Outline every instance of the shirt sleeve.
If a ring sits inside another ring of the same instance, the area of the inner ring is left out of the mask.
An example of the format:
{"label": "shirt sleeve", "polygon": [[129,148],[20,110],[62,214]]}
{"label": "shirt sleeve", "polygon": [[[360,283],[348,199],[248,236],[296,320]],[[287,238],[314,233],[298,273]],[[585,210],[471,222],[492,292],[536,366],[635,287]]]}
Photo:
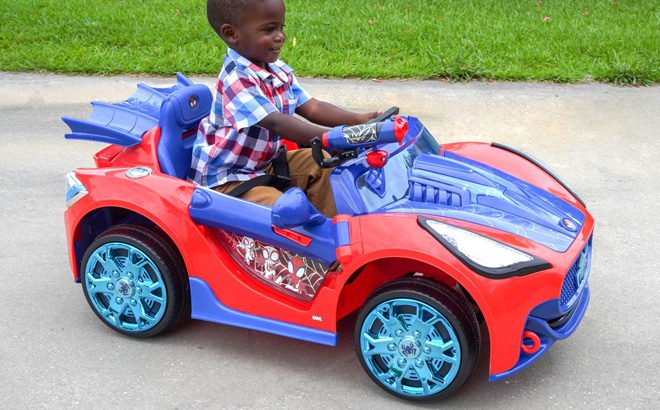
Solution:
{"label": "shirt sleeve", "polygon": [[312,97],[299,83],[297,79],[293,73],[288,74],[291,76],[290,88],[297,100],[296,108],[302,105],[311,99]]}
{"label": "shirt sleeve", "polygon": [[279,112],[275,105],[269,100],[259,85],[257,79],[252,78],[237,70],[234,74],[228,77],[222,91],[224,100],[224,117],[232,126],[237,132],[243,129],[257,124],[267,116],[274,112]]}

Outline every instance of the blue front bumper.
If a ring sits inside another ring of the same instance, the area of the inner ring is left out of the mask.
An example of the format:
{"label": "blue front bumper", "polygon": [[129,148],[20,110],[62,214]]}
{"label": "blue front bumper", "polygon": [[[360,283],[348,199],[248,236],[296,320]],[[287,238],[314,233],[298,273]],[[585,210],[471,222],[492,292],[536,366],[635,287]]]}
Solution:
{"label": "blue front bumper", "polygon": [[556,341],[564,339],[570,336],[577,328],[585,314],[590,298],[590,289],[586,283],[575,307],[571,312],[569,317],[561,326],[553,328],[549,324],[549,322],[541,318],[529,316],[526,323],[525,331],[530,331],[535,333],[540,338],[540,346],[535,353],[528,354],[521,351],[519,360],[513,368],[505,372],[490,375],[489,382],[497,381],[508,377],[526,368],[547,352]]}
{"label": "blue front bumper", "polygon": [[586,312],[590,297],[590,292],[588,284],[588,278],[591,268],[592,240],[591,237],[569,270],[564,280],[560,298],[547,301],[538,306],[531,311],[526,322],[524,332],[533,332],[539,339],[540,344],[532,349],[533,353],[526,353],[521,349],[519,360],[514,367],[507,371],[490,375],[489,380],[496,381],[506,378],[526,368],[547,352],[556,341],[569,337],[577,328]]}

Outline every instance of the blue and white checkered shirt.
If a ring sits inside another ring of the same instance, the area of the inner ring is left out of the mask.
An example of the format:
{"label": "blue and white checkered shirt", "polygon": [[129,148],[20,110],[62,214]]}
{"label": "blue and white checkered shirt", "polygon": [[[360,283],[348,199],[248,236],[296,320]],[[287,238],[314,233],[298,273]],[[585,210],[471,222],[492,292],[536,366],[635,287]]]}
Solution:
{"label": "blue and white checkered shirt", "polygon": [[261,170],[273,159],[282,143],[279,136],[256,124],[273,112],[293,115],[297,107],[308,101],[311,97],[305,90],[301,88],[293,73],[293,69],[279,59],[263,69],[229,48],[224,60],[223,67],[215,86],[214,99],[209,116],[201,121],[193,147],[193,156],[188,179],[197,184],[211,188],[232,181],[244,181],[263,174]]}

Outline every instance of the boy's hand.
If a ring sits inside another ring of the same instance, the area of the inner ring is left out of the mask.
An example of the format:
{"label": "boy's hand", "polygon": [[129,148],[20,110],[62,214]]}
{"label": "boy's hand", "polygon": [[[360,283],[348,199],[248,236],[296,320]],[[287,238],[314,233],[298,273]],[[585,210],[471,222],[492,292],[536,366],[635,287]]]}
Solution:
{"label": "boy's hand", "polygon": [[359,120],[358,124],[362,124],[368,122],[368,121],[377,117],[383,113],[382,109],[381,111],[376,112],[372,112],[358,115]]}
{"label": "boy's hand", "polygon": [[326,127],[331,127],[343,125],[356,125],[365,123],[381,114],[383,111],[358,114],[341,109],[331,104],[312,98],[296,109],[296,114],[300,115],[309,121],[315,124]]}

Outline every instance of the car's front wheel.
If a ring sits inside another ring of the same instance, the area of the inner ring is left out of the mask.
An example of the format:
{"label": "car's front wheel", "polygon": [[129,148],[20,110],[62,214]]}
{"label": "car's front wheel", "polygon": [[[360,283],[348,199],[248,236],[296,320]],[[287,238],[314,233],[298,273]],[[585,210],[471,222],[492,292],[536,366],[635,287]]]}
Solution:
{"label": "car's front wheel", "polygon": [[127,224],[113,227],[102,234],[87,249],[81,264],[81,280],[84,294],[93,311],[107,325],[118,332],[135,337],[148,337],[163,332],[176,324],[190,303],[188,279],[183,262],[171,241],[162,231],[154,227]]}
{"label": "car's front wheel", "polygon": [[467,380],[475,368],[480,348],[480,333],[475,314],[464,299],[456,292],[442,284],[415,278],[404,278],[387,284],[376,290],[365,304],[357,320],[354,340],[357,355],[362,366],[376,384],[393,395],[409,400],[420,401],[436,400],[451,394]]}

